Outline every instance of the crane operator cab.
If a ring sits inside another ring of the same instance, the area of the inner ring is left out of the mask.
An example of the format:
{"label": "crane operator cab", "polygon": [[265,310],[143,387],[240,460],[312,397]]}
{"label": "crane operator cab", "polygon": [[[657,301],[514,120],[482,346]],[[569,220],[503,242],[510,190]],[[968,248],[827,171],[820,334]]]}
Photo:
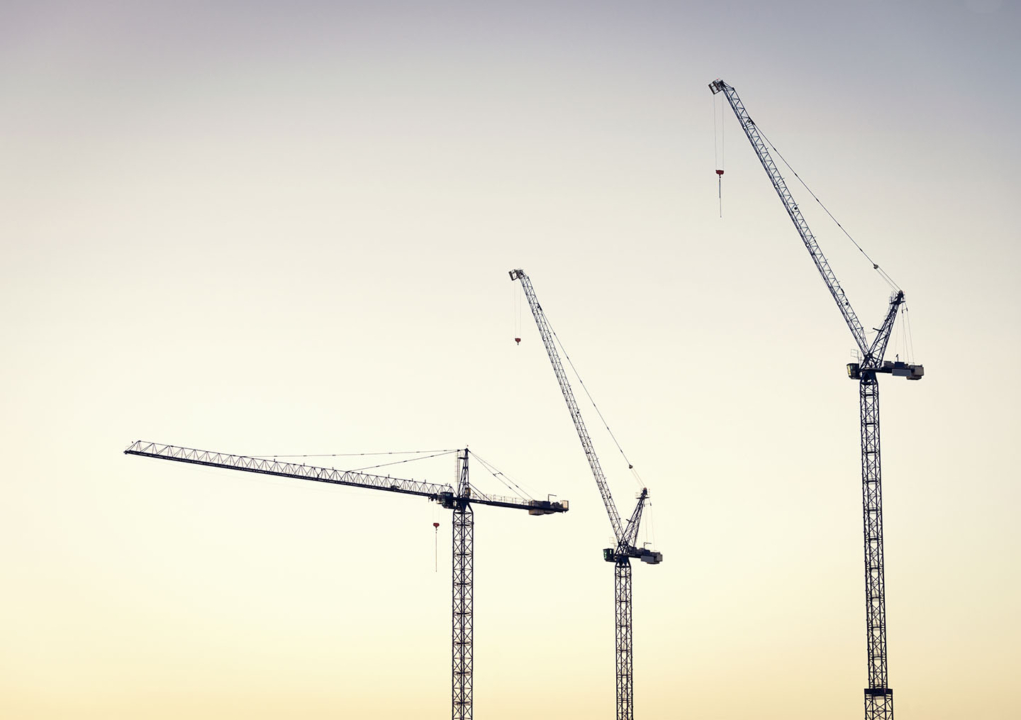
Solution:
{"label": "crane operator cab", "polygon": [[[876,368],[875,372],[888,373],[894,376],[904,377],[910,380],[920,380],[924,375],[924,366],[920,364],[911,364],[899,361],[884,361],[881,367]],[[860,363],[849,363],[847,369],[849,378],[857,380],[861,378],[861,370]]]}

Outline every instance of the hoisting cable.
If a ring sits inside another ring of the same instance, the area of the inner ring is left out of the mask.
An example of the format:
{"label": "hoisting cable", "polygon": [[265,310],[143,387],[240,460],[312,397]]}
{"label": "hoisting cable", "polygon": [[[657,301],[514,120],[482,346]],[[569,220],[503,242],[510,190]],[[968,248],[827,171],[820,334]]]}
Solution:
{"label": "hoisting cable", "polygon": [[433,521],[434,533],[434,573],[438,572],[438,536],[439,522]]}
{"label": "hoisting cable", "polygon": [[[716,173],[718,177],[719,214],[722,219],[722,177],[724,173],[724,134],[725,123],[724,119],[725,115],[722,105],[722,98],[718,101],[715,95],[712,97],[713,109],[714,141],[714,159],[716,163]],[[719,142],[717,142],[717,127],[719,127]],[[717,114],[717,108],[718,104],[720,110]]]}
{"label": "hoisting cable", "polygon": [[555,331],[547,320],[547,325],[563,355],[596,412],[621,455],[627,464],[640,488],[645,488],[645,485],[623,450],[588,390],[584,383]]}
{"label": "hoisting cable", "polygon": [[514,327],[514,338],[517,345],[520,345],[522,334],[521,335],[522,313],[521,308],[522,304],[521,297],[524,293],[523,288],[519,287],[511,287],[512,295],[512,315]]}
{"label": "hoisting cable", "polygon": [[[373,470],[406,463],[413,463],[420,460],[428,460],[432,458],[440,458],[447,454],[452,454],[458,450],[407,450],[399,452],[342,452],[330,454],[277,455],[250,455],[251,458],[257,458],[261,460],[276,460],[280,458],[358,458],[364,455],[385,455],[420,454],[420,458],[408,458],[404,460],[396,460],[391,463],[381,463],[377,465],[368,465],[362,468],[346,468],[343,472],[354,473],[359,473],[364,470]],[[421,454],[430,451],[433,454]]]}
{"label": "hoisting cable", "polygon": [[469,452],[489,473],[511,491],[516,493],[521,497],[530,500],[535,499],[525,490],[504,473],[493,466],[475,453],[469,450]]}
{"label": "hoisting cable", "polygon": [[[898,330],[891,334],[891,343],[894,347],[895,355],[895,360],[900,360],[901,350],[907,360],[907,355],[905,323],[902,322]],[[898,310],[898,315],[903,315],[903,304]]]}
{"label": "hoisting cable", "polygon": [[426,455],[421,457],[411,458],[357,468],[348,469],[348,471],[355,472],[361,472],[361,471],[408,463],[420,460],[424,460],[451,454],[456,453],[458,450],[451,450],[447,451],[437,452],[431,455]]}
{"label": "hoisting cable", "polygon": [[902,290],[899,286],[888,273],[887,273],[872,259],[826,207],[779,152],[757,124],[756,128],[759,134],[813,198],[867,260],[890,287],[895,290]]}
{"label": "hoisting cable", "polygon": [[914,356],[913,339],[910,321],[910,315],[908,311],[907,303],[905,302],[902,307],[902,314],[904,319],[903,328],[905,336],[905,346],[908,357],[908,362],[913,364],[915,355]]}
{"label": "hoisting cable", "polygon": [[284,454],[262,455],[255,455],[249,456],[259,459],[294,458],[307,457],[350,457],[373,456],[398,455],[435,453],[442,454],[456,452],[455,448],[445,450],[428,450],[373,452],[353,453],[317,454],[300,454],[290,455]]}
{"label": "hoisting cable", "polygon": [[643,515],[645,539],[646,543],[656,546],[655,526],[654,519],[653,504],[651,499],[646,501],[645,508]]}

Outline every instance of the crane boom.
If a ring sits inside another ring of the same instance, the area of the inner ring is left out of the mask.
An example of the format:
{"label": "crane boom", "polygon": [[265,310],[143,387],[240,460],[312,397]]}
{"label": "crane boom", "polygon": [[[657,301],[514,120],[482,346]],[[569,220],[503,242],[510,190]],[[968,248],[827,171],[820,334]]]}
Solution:
{"label": "crane boom", "polygon": [[555,374],[592,473],[601,496],[616,539],[619,545],[625,538],[625,530],[608,486],[606,479],[559,356],[556,349],[552,331],[533,289],[530,280],[522,269],[510,270],[510,280],[520,280]]}
{"label": "crane boom", "polygon": [[719,79],[712,82],[709,86],[713,94],[723,92],[750,142],[786,210],[839,309],[862,354],[867,354],[869,349],[864,330],[827,260],[774,162],[754,122],[750,117],[735,89],[723,81]]}
{"label": "crane boom", "polygon": [[523,288],[591,470],[594,477],[615,534],[616,547],[603,549],[604,560],[614,564],[616,699],[616,720],[634,720],[633,685],[632,580],[630,559],[635,558],[649,564],[660,564],[663,554],[644,547],[636,547],[638,531],[648,494],[647,488],[642,488],[634,510],[626,525],[622,523],[614,502],[555,345],[553,332],[532,287],[530,280],[523,270],[516,269],[509,272],[512,281],[519,280]]}
{"label": "crane boom", "polygon": [[455,497],[476,504],[527,510],[532,514],[547,514],[566,511],[569,505],[567,501],[558,502],[522,499],[483,494],[467,484],[462,497],[452,486],[369,474],[356,471],[346,471],[269,459],[207,451],[136,440],[125,450],[125,454],[233,470],[342,485],[378,489],[398,493],[422,496],[446,506],[453,502]]}
{"label": "crane boom", "polygon": [[837,305],[861,352],[861,362],[848,364],[848,375],[859,382],[859,394],[864,550],[866,589],[866,622],[868,687],[864,689],[865,720],[894,720],[893,690],[889,686],[886,625],[885,570],[883,528],[878,373],[887,373],[918,381],[924,374],[924,366],[883,359],[899,308],[904,302],[904,293],[898,289],[892,295],[887,313],[871,345],[867,342],[864,330],[770,155],[761,135],[733,87],[718,78],[709,85],[713,94],[724,93],[785,208]]}
{"label": "crane boom", "polygon": [[220,453],[136,440],[125,450],[124,454],[267,475],[381,490],[425,497],[453,511],[452,554],[452,676],[451,694],[452,720],[473,720],[473,700],[474,516],[472,504],[528,510],[529,515],[544,515],[569,511],[569,501],[551,502],[484,495],[471,486],[468,479],[468,450],[457,451],[457,487],[334,469],[268,459]]}

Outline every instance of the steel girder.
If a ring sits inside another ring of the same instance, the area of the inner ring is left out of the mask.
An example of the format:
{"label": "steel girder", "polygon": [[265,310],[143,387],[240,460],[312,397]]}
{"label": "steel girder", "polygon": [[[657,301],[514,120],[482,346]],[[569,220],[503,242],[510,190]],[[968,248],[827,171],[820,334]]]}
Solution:
{"label": "steel girder", "polygon": [[616,696],[617,720],[634,720],[633,696],[633,645],[632,622],[632,579],[630,559],[626,557],[618,557],[615,562],[615,626],[616,648]]}
{"label": "steel girder", "polygon": [[893,692],[888,686],[887,644],[881,474],[879,402],[879,387],[875,372],[862,372],[860,388],[863,514],[866,603],[866,631],[868,658],[868,687],[864,690],[865,720],[893,720]]}
{"label": "steel girder", "polygon": [[471,720],[473,707],[473,510],[466,504],[453,512],[452,634],[452,720]]}

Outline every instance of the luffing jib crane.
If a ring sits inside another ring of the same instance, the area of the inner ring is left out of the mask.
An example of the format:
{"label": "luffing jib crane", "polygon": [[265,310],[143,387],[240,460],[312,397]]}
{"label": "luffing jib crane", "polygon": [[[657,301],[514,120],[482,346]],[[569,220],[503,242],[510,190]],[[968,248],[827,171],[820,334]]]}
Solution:
{"label": "luffing jib crane", "polygon": [[659,564],[662,560],[662,553],[636,546],[644,506],[649,496],[647,488],[642,487],[634,510],[626,524],[622,522],[558,353],[550,325],[538,301],[530,280],[521,268],[509,272],[512,281],[520,281],[545,347],[614,532],[615,547],[603,549],[604,560],[614,564],[615,584],[616,694],[616,720],[632,720],[634,716],[633,691],[632,585],[630,559],[635,558],[650,564]]}
{"label": "luffing jib crane", "polygon": [[526,510],[531,516],[566,512],[569,507],[568,501],[531,500],[482,494],[469,484],[467,448],[458,452],[457,487],[328,468],[165,445],[137,440],[125,450],[125,454],[267,475],[374,489],[424,497],[453,512],[452,555],[452,720],[471,720],[473,709],[473,584],[474,550],[473,535],[474,522],[472,504]]}
{"label": "luffing jib crane", "polygon": [[735,114],[851,332],[860,351],[860,362],[847,365],[849,377],[859,381],[863,500],[864,550],[865,566],[868,687],[864,691],[865,720],[894,720],[893,694],[888,677],[880,445],[878,374],[885,373],[913,380],[920,380],[924,374],[924,366],[898,361],[884,361],[884,356],[898,311],[906,299],[899,288],[892,295],[888,311],[872,342],[868,342],[865,332],[771,156],[762,136],[733,87],[718,78],[708,85],[713,94],[723,93]]}

